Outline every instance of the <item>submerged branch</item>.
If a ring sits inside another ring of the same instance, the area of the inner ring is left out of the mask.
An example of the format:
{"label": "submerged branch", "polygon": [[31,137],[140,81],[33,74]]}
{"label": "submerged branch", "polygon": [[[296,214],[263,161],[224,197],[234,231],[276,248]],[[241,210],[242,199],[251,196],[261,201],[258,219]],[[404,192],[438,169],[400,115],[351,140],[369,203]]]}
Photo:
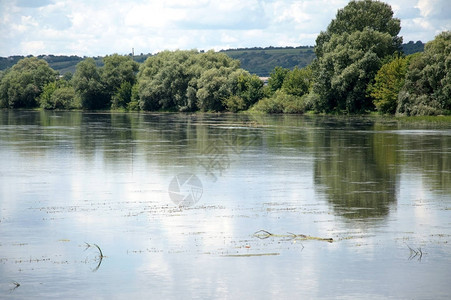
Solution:
{"label": "submerged branch", "polygon": [[291,241],[291,239],[304,240],[313,240],[326,241],[332,243],[334,239],[330,238],[325,238],[310,236],[302,234],[297,234],[289,232],[286,233],[288,234],[274,234],[269,232],[265,230],[260,230],[252,234],[256,237],[260,239],[266,239],[270,237],[289,238]]}
{"label": "submerged branch", "polygon": [[86,246],[86,247],[85,251],[86,250],[91,247],[95,246],[98,249],[99,253],[99,260],[98,264],[93,270],[93,272],[95,272],[99,269],[103,259],[106,256],[104,256],[102,251],[100,247],[96,244],[92,244],[92,245],[88,243],[85,242]]}

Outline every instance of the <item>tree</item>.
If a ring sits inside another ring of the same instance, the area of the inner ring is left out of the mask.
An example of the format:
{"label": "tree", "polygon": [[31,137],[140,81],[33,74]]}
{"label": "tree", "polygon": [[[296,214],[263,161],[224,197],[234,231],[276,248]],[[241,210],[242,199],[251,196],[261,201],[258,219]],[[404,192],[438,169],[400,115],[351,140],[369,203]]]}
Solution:
{"label": "tree", "polygon": [[196,63],[196,59],[192,56],[197,55],[197,51],[165,51],[153,56],[149,57],[140,68],[138,75],[140,106],[142,110],[175,109],[180,109],[189,106],[189,109],[194,109],[195,103],[188,103],[187,90],[190,82],[196,74],[192,73],[196,71],[190,67]]}
{"label": "tree", "polygon": [[112,97],[112,106],[111,106],[113,109],[126,108],[131,101],[132,99],[132,87],[133,87],[131,83],[127,81],[124,81],[119,88]]}
{"label": "tree", "polygon": [[53,82],[50,82],[44,86],[43,91],[39,98],[39,103],[41,108],[48,109],[70,109],[75,108],[75,92],[74,88],[70,84],[70,83],[63,79],[61,79]]}
{"label": "tree", "polygon": [[326,31],[319,34],[316,40],[315,52],[318,58],[324,56],[324,52],[323,46],[328,43],[334,34],[340,35],[344,33],[351,33],[357,31],[362,31],[366,28],[380,32],[387,33],[392,37],[391,49],[391,53],[399,50],[402,44],[402,38],[397,36],[401,28],[400,25],[400,20],[397,18],[393,18],[393,12],[390,5],[382,2],[371,0],[364,0],[360,1],[352,0],[342,9],[337,11],[336,18],[331,21]]}
{"label": "tree", "polygon": [[302,69],[295,67],[295,69],[287,73],[282,85],[282,90],[286,93],[290,95],[298,96],[300,97],[309,92],[313,80],[311,67],[307,67]]}
{"label": "tree", "polygon": [[406,79],[405,84],[399,95],[397,113],[408,115],[433,115],[449,113],[451,109],[451,31],[446,31],[436,36],[434,40],[427,43],[424,52],[412,58],[407,70]]}
{"label": "tree", "polygon": [[243,96],[245,101],[246,107],[247,108],[249,107],[264,97],[264,93],[263,88],[264,84],[262,80],[256,75],[255,74],[250,76],[249,75],[247,82],[247,89],[245,92]]}
{"label": "tree", "polygon": [[368,91],[374,99],[373,103],[375,104],[377,110],[382,113],[394,114],[396,112],[398,95],[405,82],[405,79],[407,68],[409,58],[399,56],[394,58],[389,62],[383,65],[377,73],[373,84],[368,87]]}
{"label": "tree", "polygon": [[103,84],[100,72],[97,67],[93,58],[88,58],[77,64],[75,73],[72,79],[72,83],[75,89],[76,93],[81,99],[81,107],[84,109],[103,109],[110,106],[110,99],[108,94],[105,90],[104,84]]}
{"label": "tree", "polygon": [[[212,99],[213,95],[224,96],[227,94],[228,86],[218,86],[223,84],[227,85],[228,77],[231,73],[239,68],[239,62],[230,58],[225,54],[212,51],[201,53],[194,50],[190,51],[165,51],[153,56],[149,57],[140,68],[138,75],[139,93],[139,103],[142,110],[157,110],[162,109],[166,110],[193,111],[199,108],[203,110],[223,110],[222,99]],[[213,80],[208,83],[208,79]]]}
{"label": "tree", "polygon": [[37,99],[41,93],[44,86],[48,83],[56,80],[57,73],[52,69],[51,69],[46,61],[38,59],[34,57],[29,57],[21,60],[10,69],[5,72],[1,79],[0,86],[0,107],[8,108],[35,107],[38,105]]}
{"label": "tree", "polygon": [[129,56],[121,56],[117,54],[107,56],[103,59],[104,65],[101,72],[102,80],[105,86],[106,92],[111,99],[113,103],[114,108],[126,107],[131,98],[131,88],[136,81],[136,73],[138,70],[139,65]]}
{"label": "tree", "polygon": [[51,97],[50,101],[53,105],[52,109],[69,109],[76,108],[75,101],[75,91],[73,87],[68,85],[69,86],[64,86],[59,88],[55,90]]}
{"label": "tree", "polygon": [[352,1],[344,8],[338,11],[336,18],[330,23],[326,32],[321,32],[317,39],[315,50],[317,58],[313,65],[315,81],[313,91],[319,95],[319,102],[314,104],[318,111],[344,111],[350,113],[355,113],[375,109],[372,100],[366,92],[368,86],[373,80],[382,63],[382,59],[398,50],[403,39],[395,35],[400,31],[399,20],[392,17],[393,13],[390,6],[381,2],[369,0],[362,1]]}
{"label": "tree", "polygon": [[271,92],[273,93],[281,88],[286,76],[290,71],[291,70],[285,68],[279,67],[275,67],[273,71],[270,73],[270,77],[268,80],[268,86]]}
{"label": "tree", "polygon": [[197,105],[201,111],[220,111],[224,110],[223,101],[228,98],[231,94],[230,90],[227,85],[227,78],[231,71],[229,68],[221,68],[217,69],[211,69],[204,72],[198,81],[198,90],[196,94],[198,101]]}

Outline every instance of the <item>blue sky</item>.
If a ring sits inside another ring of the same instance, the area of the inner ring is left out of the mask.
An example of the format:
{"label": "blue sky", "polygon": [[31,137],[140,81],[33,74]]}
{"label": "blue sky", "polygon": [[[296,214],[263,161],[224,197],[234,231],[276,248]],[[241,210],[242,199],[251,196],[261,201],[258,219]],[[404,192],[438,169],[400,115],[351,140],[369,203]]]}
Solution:
{"label": "blue sky", "polygon": [[[0,56],[42,54],[93,56],[117,53],[128,54],[133,47],[136,53],[154,53],[167,49],[171,50],[180,49],[218,50],[227,48],[314,45],[316,37],[320,31],[325,29],[338,10],[347,4],[348,0],[149,0],[130,0],[126,1],[114,0],[0,0]],[[404,42],[420,40],[426,42],[442,31],[451,29],[451,0],[385,0],[391,5],[396,17],[400,18],[402,29],[400,35],[404,37]]]}

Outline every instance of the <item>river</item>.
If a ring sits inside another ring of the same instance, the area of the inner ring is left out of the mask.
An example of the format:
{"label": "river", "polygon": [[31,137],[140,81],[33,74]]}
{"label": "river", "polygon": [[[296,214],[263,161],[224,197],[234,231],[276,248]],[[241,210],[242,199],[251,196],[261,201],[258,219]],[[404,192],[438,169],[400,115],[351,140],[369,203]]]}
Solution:
{"label": "river", "polygon": [[378,117],[295,116],[286,115],[105,113],[25,111],[0,111],[0,299],[122,299],[126,298],[189,299],[229,298],[234,299],[447,299],[451,293],[451,130],[451,123],[410,121]]}

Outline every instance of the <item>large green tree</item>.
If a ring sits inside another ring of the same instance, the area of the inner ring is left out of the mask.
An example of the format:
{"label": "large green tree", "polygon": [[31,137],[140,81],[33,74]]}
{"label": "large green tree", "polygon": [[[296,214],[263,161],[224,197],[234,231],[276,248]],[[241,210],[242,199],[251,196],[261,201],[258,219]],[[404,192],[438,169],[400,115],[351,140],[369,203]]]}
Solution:
{"label": "large green tree", "polygon": [[139,96],[139,103],[142,110],[157,110],[162,109],[167,110],[190,111],[196,110],[200,108],[203,110],[222,110],[223,106],[221,97],[226,96],[228,77],[231,73],[239,68],[239,61],[231,59],[226,54],[210,51],[203,53],[194,50],[188,51],[165,51],[148,58],[141,66],[138,74]]}
{"label": "large green tree", "polygon": [[41,93],[45,85],[48,83],[56,80],[57,74],[53,69],[51,69],[46,61],[38,59],[34,57],[29,57],[21,60],[10,69],[5,72],[1,79],[0,86],[0,107],[8,108],[35,107],[38,105],[37,99]]}
{"label": "large green tree", "polygon": [[407,71],[405,84],[399,95],[398,102],[398,113],[408,115],[432,115],[449,113],[451,110],[451,31],[446,31],[439,34],[433,41],[426,43],[425,52],[412,58]]}
{"label": "large green tree", "polygon": [[102,76],[102,81],[106,90],[107,95],[112,99],[112,108],[125,108],[131,99],[131,90],[136,81],[136,76],[139,66],[130,56],[121,56],[117,54],[107,56],[103,59],[104,63],[101,74]]}
{"label": "large green tree", "polygon": [[76,71],[72,79],[72,83],[74,87],[78,97],[80,97],[81,103],[81,107],[84,109],[102,109],[110,107],[110,99],[108,94],[102,81],[101,71],[97,67],[93,58],[88,58],[77,64]]}
{"label": "large green tree", "polygon": [[397,18],[393,18],[393,12],[390,5],[383,2],[371,0],[364,0],[358,1],[354,0],[349,2],[347,6],[337,11],[336,18],[331,21],[326,31],[322,31],[318,36],[316,40],[315,52],[318,57],[323,56],[324,52],[323,47],[332,37],[335,34],[351,33],[357,31],[362,31],[367,28],[380,32],[388,33],[392,38],[392,52],[396,51],[402,46],[402,38],[397,36],[400,30],[400,20]]}
{"label": "large green tree", "polygon": [[350,113],[362,112],[374,108],[373,102],[366,92],[367,86],[371,83],[382,64],[382,59],[398,51],[403,39],[397,36],[400,30],[400,21],[393,17],[393,12],[390,6],[382,2],[369,0],[352,1],[345,7],[337,12],[336,19],[332,20],[326,32],[321,32],[316,41],[315,51],[318,59],[313,63],[316,80],[314,87],[314,92],[319,95],[319,100],[315,105],[318,111],[344,111]]}

